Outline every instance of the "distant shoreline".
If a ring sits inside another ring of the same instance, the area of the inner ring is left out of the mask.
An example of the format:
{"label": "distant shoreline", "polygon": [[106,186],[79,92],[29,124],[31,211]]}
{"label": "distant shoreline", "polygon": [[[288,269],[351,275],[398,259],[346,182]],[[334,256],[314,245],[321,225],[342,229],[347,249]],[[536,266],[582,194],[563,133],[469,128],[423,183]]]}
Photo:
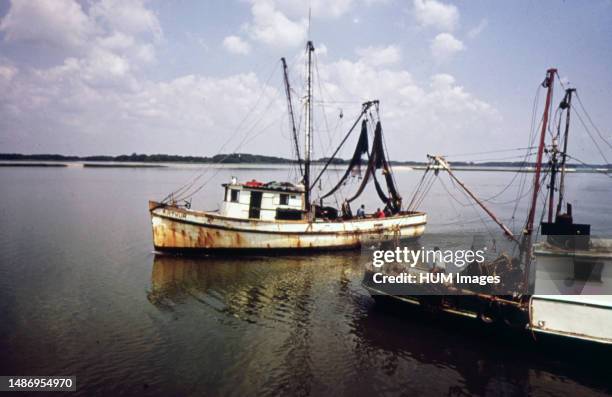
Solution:
{"label": "distant shoreline", "polygon": [[[249,154],[244,153],[224,155],[222,154],[209,157],[156,154],[151,155],[139,154],[112,156],[103,155],[91,156],[69,156],[57,154],[32,154],[0,153],[0,167],[4,166],[35,167],[65,167],[70,163],[80,163],[83,167],[102,168],[154,168],[167,167],[162,163],[195,165],[199,164],[232,165],[255,165],[268,166],[297,164],[295,160],[278,157]],[[530,167],[534,167],[535,163],[525,162],[515,162],[493,161],[482,162],[472,161],[451,161],[450,163],[456,170],[468,170],[495,169],[501,171],[516,171],[516,168],[525,168],[528,173]],[[612,172],[612,164],[580,164],[572,163],[567,166],[575,171],[586,172]],[[423,169],[427,166],[427,162],[409,161],[391,161],[391,165],[398,166],[408,166],[417,169]],[[334,159],[332,165],[347,165],[349,160],[339,159]],[[327,157],[313,161],[313,165],[321,165],[327,163]]]}

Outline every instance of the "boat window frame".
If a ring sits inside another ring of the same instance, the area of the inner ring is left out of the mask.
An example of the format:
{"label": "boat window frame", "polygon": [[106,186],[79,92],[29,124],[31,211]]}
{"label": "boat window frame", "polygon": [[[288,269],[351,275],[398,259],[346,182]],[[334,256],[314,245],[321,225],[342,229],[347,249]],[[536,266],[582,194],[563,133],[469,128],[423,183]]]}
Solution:
{"label": "boat window frame", "polygon": [[291,194],[285,193],[279,193],[279,205],[289,205],[290,195]]}
{"label": "boat window frame", "polygon": [[237,189],[230,188],[229,200],[227,201],[235,203],[239,203],[240,197],[240,191],[241,190]]}

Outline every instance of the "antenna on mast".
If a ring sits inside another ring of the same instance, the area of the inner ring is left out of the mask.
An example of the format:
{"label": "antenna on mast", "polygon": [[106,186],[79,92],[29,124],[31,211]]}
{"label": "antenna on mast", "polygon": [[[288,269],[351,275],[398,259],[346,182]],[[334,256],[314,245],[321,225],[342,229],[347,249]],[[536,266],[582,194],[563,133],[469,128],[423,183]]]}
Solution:
{"label": "antenna on mast", "polygon": [[308,19],[307,34],[307,40],[310,41],[310,36],[311,18],[311,5],[309,1],[308,15]]}

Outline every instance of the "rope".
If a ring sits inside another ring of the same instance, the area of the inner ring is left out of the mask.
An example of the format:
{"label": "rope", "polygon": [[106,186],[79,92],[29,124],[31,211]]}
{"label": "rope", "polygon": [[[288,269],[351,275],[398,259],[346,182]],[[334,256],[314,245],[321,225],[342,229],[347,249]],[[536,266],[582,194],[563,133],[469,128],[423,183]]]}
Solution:
{"label": "rope", "polygon": [[610,164],[597,142],[591,133],[577,110],[573,113],[576,114],[581,123],[585,129],[585,130],[595,146],[597,150],[602,157],[606,164]]}
{"label": "rope", "polygon": [[[188,191],[194,186],[197,181],[210,171],[210,166],[224,161],[231,154],[228,154],[218,161],[204,167],[204,170],[193,176],[191,180],[166,196],[162,201],[163,203],[173,196],[177,196],[176,199],[180,200],[180,196]],[[240,121],[230,136],[223,144],[216,154],[218,154],[235,138],[242,126],[259,105],[264,94],[265,90],[262,90],[254,104]],[[280,60],[275,63],[275,65],[267,79],[264,85],[267,86],[280,64]]]}
{"label": "rope", "polygon": [[577,91],[575,91],[576,97],[578,100],[579,104],[584,112],[587,118],[590,122],[594,129],[595,129],[599,136],[606,145],[612,149],[612,145],[603,135],[594,123],[591,118],[583,104]]}
{"label": "rope", "polygon": [[607,171],[599,170],[593,166],[578,159],[572,156],[568,155],[567,156],[567,157],[573,160],[578,162],[584,166],[586,166],[586,167],[594,170],[595,172],[600,173],[610,178],[612,178],[612,174],[608,173]]}
{"label": "rope", "polygon": [[[458,154],[444,155],[442,156],[446,158],[453,157],[462,157],[478,155],[484,154],[488,154],[499,153],[515,151],[524,150],[530,150],[538,148],[535,146],[531,146],[529,147],[525,147],[508,149],[504,149],[487,151],[479,152],[466,153]],[[478,160],[481,161],[483,160]]]}

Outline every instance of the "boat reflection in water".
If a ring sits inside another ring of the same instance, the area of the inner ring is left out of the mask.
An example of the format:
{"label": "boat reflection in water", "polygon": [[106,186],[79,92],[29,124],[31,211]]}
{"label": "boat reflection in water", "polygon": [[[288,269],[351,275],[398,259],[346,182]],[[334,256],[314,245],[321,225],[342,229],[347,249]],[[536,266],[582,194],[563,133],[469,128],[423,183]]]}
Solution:
{"label": "boat reflection in water", "polygon": [[[371,256],[358,252],[344,252],[307,256],[257,257],[194,257],[159,255],[154,256],[148,300],[159,309],[161,332],[172,344],[173,360],[186,374],[182,381],[213,394],[280,394],[299,395],[344,394],[367,395],[391,394],[456,396],[497,394],[520,395],[543,392],[597,395],[610,392],[606,365],[598,365],[598,355],[591,351],[586,362],[577,355],[562,359],[558,354],[542,354],[543,345],[532,343],[528,334],[490,332],[492,328],[474,327],[472,322],[438,316],[434,314],[400,307],[376,305],[361,285],[364,266]],[[176,341],[168,335],[180,334]]]}
{"label": "boat reflection in water", "polygon": [[350,295],[349,284],[355,279],[354,289],[359,289],[359,281],[368,258],[359,251],[347,252],[304,256],[250,257],[211,257],[158,255],[154,256],[151,280],[151,289],[148,294],[149,302],[160,308],[170,308],[189,299],[194,299],[219,311],[233,315],[248,321],[257,322],[265,318],[284,321],[290,312],[308,312],[308,305],[318,300],[315,294],[317,289],[334,287],[340,297]]}

